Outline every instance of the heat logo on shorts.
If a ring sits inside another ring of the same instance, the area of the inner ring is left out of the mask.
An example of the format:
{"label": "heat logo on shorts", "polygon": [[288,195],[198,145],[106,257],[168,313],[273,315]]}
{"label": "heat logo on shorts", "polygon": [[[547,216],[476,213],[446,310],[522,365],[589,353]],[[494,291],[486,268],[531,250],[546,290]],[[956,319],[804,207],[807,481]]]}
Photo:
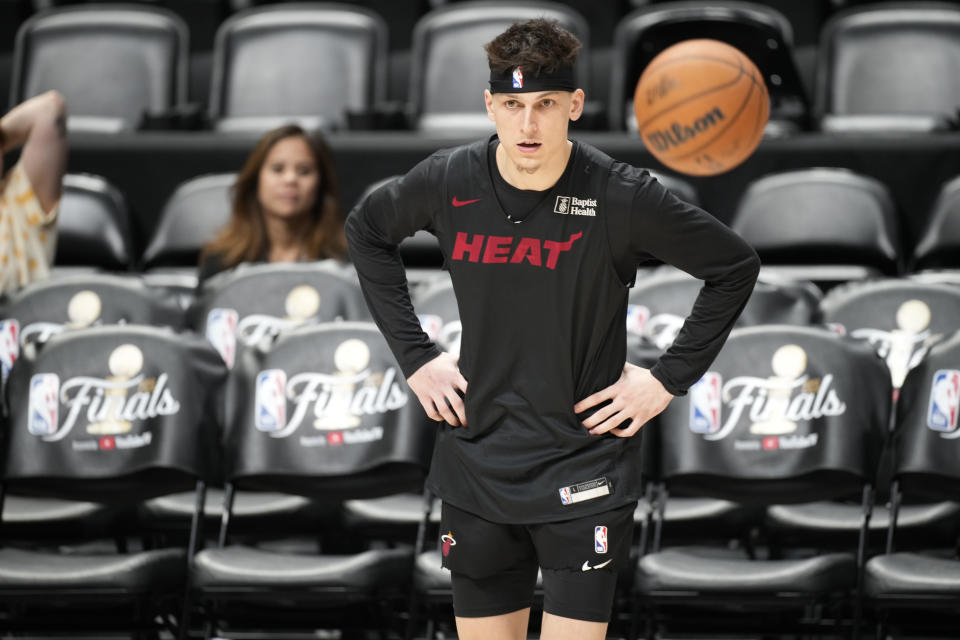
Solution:
{"label": "heat logo on shorts", "polygon": [[606,554],[608,550],[608,530],[606,526],[598,525],[595,528],[595,552],[599,554]]}
{"label": "heat logo on shorts", "polygon": [[452,547],[457,545],[456,540],[452,537],[452,532],[448,531],[449,532],[441,537],[442,547],[442,555],[446,558],[449,554]]}

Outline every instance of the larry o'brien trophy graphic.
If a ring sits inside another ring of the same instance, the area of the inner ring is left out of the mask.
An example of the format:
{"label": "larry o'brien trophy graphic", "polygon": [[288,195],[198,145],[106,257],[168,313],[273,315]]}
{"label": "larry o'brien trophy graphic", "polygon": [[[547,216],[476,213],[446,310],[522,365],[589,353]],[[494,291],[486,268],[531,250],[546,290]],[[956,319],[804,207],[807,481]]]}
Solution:
{"label": "larry o'brien trophy graphic", "polygon": [[[108,385],[104,389],[104,407],[123,407],[125,403],[128,389],[133,385],[141,384],[142,376],[138,376],[143,369],[143,356],[141,350],[134,345],[127,344],[117,347],[111,354],[108,361],[108,365],[111,375],[106,378]],[[114,435],[128,433],[133,425],[129,420],[122,419],[120,411],[113,411],[107,410],[102,420],[88,424],[87,432],[93,435]],[[143,391],[152,391],[153,380],[146,384],[151,389],[139,389]]]}
{"label": "larry o'brien trophy graphic", "polygon": [[941,336],[931,334],[929,328],[932,317],[931,308],[922,300],[909,300],[901,304],[896,313],[896,329],[889,331],[870,328],[860,328],[851,332],[851,337],[866,340],[875,346],[879,355],[885,360],[890,371],[894,389],[900,389],[908,373],[923,359],[931,345],[939,340]]}
{"label": "larry o'brien trophy graphic", "polygon": [[799,384],[804,384],[804,391],[816,391],[815,387],[819,385],[819,380],[811,381],[800,378],[807,367],[806,355],[803,349],[796,345],[784,345],[777,350],[772,359],[772,367],[775,375],[768,378],[767,395],[768,411],[750,426],[750,432],[759,435],[778,435],[792,433],[797,430],[797,423],[788,416],[793,390]]}

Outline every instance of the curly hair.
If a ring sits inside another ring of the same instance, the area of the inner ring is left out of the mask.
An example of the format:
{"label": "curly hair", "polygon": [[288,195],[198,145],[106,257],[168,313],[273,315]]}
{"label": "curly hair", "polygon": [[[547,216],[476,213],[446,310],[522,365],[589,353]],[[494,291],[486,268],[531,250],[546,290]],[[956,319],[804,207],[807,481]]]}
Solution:
{"label": "curly hair", "polygon": [[488,59],[490,70],[500,73],[517,66],[531,69],[536,73],[553,73],[559,68],[572,66],[582,45],[574,35],[565,29],[555,20],[537,18],[525,22],[515,23],[489,43],[484,46]]}

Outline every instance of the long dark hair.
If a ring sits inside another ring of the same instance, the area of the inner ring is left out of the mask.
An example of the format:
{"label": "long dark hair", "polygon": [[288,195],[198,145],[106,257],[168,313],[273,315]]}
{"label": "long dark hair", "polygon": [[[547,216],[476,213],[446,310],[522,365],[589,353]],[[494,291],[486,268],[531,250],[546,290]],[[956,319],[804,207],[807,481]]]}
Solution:
{"label": "long dark hair", "polygon": [[257,144],[239,174],[232,190],[232,211],[230,221],[202,251],[201,261],[211,255],[219,255],[224,267],[229,268],[243,262],[259,262],[266,252],[269,240],[258,196],[259,174],[269,152],[278,141],[291,137],[300,137],[306,142],[312,153],[319,173],[318,193],[310,218],[311,222],[304,244],[305,258],[312,260],[331,258],[343,259],[346,255],[346,242],[340,205],[339,187],[331,152],[319,133],[309,134],[297,125],[286,125],[266,133]]}

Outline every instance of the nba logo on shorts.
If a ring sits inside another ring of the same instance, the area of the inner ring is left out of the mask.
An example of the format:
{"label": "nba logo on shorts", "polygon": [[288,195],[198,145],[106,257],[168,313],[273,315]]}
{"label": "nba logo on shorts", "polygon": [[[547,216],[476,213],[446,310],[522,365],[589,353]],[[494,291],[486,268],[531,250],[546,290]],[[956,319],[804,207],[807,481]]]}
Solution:
{"label": "nba logo on shorts", "polygon": [[2,370],[2,380],[6,381],[12,367],[19,355],[19,322],[14,319],[10,319],[0,322],[0,370]]}
{"label": "nba logo on shorts", "polygon": [[59,419],[59,377],[55,374],[42,373],[33,375],[30,381],[28,430],[30,434],[37,436],[46,436],[54,434],[57,430]]}
{"label": "nba logo on shorts", "polygon": [[512,74],[513,88],[523,88],[523,78],[521,66],[514,69]]}
{"label": "nba logo on shorts", "polygon": [[929,428],[936,431],[949,432],[956,431],[957,425],[958,409],[960,409],[960,370],[939,370],[934,374],[927,417],[927,423]]}
{"label": "nba logo on shorts", "polygon": [[228,367],[232,368],[235,362],[237,329],[239,321],[238,313],[232,309],[216,308],[209,311],[206,327],[206,338],[221,356]]}
{"label": "nba logo on shorts", "polygon": [[716,433],[720,428],[722,379],[719,373],[713,372],[707,372],[700,380],[689,389],[690,417],[690,428],[693,433],[703,434]]}
{"label": "nba logo on shorts", "polygon": [[566,487],[559,490],[561,500],[562,504],[566,505],[571,503],[571,495],[569,487]]}
{"label": "nba logo on shorts", "polygon": [[595,552],[599,554],[603,554],[607,553],[608,547],[608,530],[606,526],[597,525],[599,526],[595,526]]}
{"label": "nba logo on shorts", "polygon": [[268,432],[278,431],[286,427],[286,396],[285,392],[286,378],[285,371],[278,369],[259,371],[256,381],[255,406],[255,426],[259,431]]}

